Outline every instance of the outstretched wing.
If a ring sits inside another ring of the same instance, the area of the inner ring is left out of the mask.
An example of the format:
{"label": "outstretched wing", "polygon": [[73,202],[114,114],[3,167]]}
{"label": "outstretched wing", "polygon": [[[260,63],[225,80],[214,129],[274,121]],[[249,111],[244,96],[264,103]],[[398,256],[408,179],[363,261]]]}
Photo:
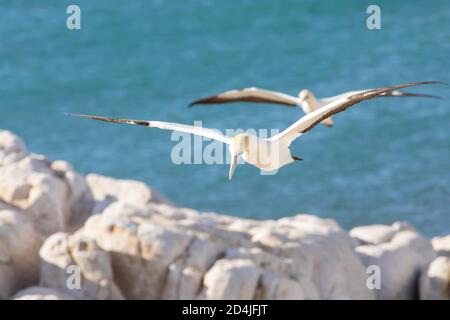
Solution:
{"label": "outstretched wing", "polygon": [[68,115],[92,119],[101,121],[117,123],[121,123],[137,125],[175,131],[183,132],[197,135],[216,140],[220,141],[224,143],[229,144],[232,139],[224,135],[218,130],[211,129],[200,127],[168,122],[125,119],[105,117],[99,116],[79,114],[68,114]]}
{"label": "outstretched wing", "polygon": [[[422,97],[439,99],[441,97],[437,96],[428,94],[414,93],[403,92],[401,91],[395,90],[390,92],[386,92],[383,94],[379,96],[384,97]],[[362,92],[369,90],[375,90],[373,89],[364,89],[366,90],[361,90],[348,92],[334,96],[330,97],[324,98],[319,99],[319,101],[322,105],[322,106],[326,104],[334,101],[345,96],[347,96],[350,94],[354,94]]]}
{"label": "outstretched wing", "polygon": [[243,102],[268,103],[278,104],[297,107],[298,99],[299,98],[278,92],[261,89],[254,87],[248,88],[228,91],[194,101],[189,105],[190,107],[195,105],[204,104],[218,104],[222,103]]}
{"label": "outstretched wing", "polygon": [[421,85],[440,83],[436,81],[427,81],[423,82],[417,82],[397,85],[388,87],[358,91],[349,92],[343,95],[339,98],[304,116],[282,132],[270,138],[271,140],[282,139],[290,146],[291,142],[304,133],[306,133],[323,120],[337,113],[344,111],[350,107],[362,101],[372,99],[377,97],[381,97],[387,93],[403,88]]}

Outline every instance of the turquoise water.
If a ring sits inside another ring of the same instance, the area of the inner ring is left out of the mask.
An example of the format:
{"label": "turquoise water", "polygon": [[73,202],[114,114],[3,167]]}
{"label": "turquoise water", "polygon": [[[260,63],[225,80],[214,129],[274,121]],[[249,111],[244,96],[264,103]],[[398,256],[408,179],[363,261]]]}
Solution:
{"label": "turquoise water", "polygon": [[[248,1],[95,1],[15,1],[0,1],[0,128],[12,130],[24,138],[32,151],[72,162],[77,170],[145,181],[179,205],[258,219],[275,218],[298,213],[308,213],[335,219],[346,229],[356,225],[407,220],[428,235],[450,233],[450,87],[436,86],[417,90],[444,96],[443,100],[421,99],[382,99],[368,102],[335,117],[335,127],[331,129],[320,126],[292,144],[293,154],[302,156],[305,161],[284,167],[276,176],[260,176],[257,169],[249,165],[238,166],[232,181],[228,181],[227,165],[175,165],[170,161],[171,149],[176,143],[170,141],[170,133],[139,127],[113,125],[66,117],[64,111],[190,123],[201,119],[205,127],[230,128],[285,128],[302,114],[298,110],[271,106],[234,105],[187,109],[187,104],[194,99],[220,91],[247,86],[258,86],[294,94],[301,88],[309,88],[319,96],[327,96],[350,90],[412,81],[436,79],[450,82],[450,5],[449,1],[377,1],[382,13],[382,30],[376,31],[366,29],[366,8],[372,1]],[[66,7],[74,2],[81,7],[81,31],[66,30]]]}

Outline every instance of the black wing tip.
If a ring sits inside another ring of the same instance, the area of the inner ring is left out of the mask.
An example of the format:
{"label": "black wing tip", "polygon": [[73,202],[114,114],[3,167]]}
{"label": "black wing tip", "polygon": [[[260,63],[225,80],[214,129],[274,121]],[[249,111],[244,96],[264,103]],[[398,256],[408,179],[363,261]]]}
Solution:
{"label": "black wing tip", "polygon": [[100,116],[81,114],[77,114],[69,113],[68,115],[85,118],[101,121],[106,122],[115,123],[128,124],[132,124],[144,126],[149,127],[151,123],[151,121],[143,120],[127,119],[119,118],[113,118]]}
{"label": "black wing tip", "polygon": [[436,99],[442,99],[442,97],[440,96],[428,94],[424,94],[419,96],[429,98]]}
{"label": "black wing tip", "polygon": [[[436,80],[431,80],[429,81],[415,82],[407,84],[405,85],[409,86],[413,86],[431,84],[437,84],[444,85],[448,86],[448,83],[444,81]],[[414,93],[410,93],[404,92],[403,94],[406,96],[411,96],[429,98],[438,99],[442,99],[442,97],[440,96],[430,94]]]}
{"label": "black wing tip", "polygon": [[72,113],[68,113],[66,112],[63,114],[70,116],[83,118],[97,120],[107,122],[115,122],[119,123],[123,122],[123,119],[118,119],[100,116],[83,114]]}
{"label": "black wing tip", "polygon": [[186,107],[191,108],[199,104],[201,102],[199,101],[196,101],[189,103],[190,104]]}
{"label": "black wing tip", "polygon": [[412,96],[422,97],[427,98],[438,99],[442,99],[442,97],[440,96],[428,94],[413,94]]}
{"label": "black wing tip", "polygon": [[428,81],[432,84],[437,84],[448,85],[448,83],[444,81],[436,80],[434,81]]}
{"label": "black wing tip", "polygon": [[429,81],[425,81],[416,83],[415,85],[419,85],[434,84],[443,85],[448,86],[449,85],[448,82],[443,81],[439,80],[433,80]]}
{"label": "black wing tip", "polygon": [[440,97],[429,94],[422,94],[408,93],[400,91],[403,94],[399,95],[395,95],[389,94],[391,92],[396,90],[400,90],[405,88],[423,85],[433,84],[437,84],[448,85],[446,82],[440,81],[432,80],[430,81],[422,81],[405,83],[403,84],[393,85],[389,87],[386,87],[373,90],[369,90],[369,91],[365,93],[372,92],[376,94],[377,94],[377,92],[385,95],[386,96],[393,96],[391,97],[400,96],[407,96],[426,97],[440,99]]}
{"label": "black wing tip", "polygon": [[197,106],[205,105],[224,104],[228,103],[231,101],[226,101],[216,100],[216,98],[214,95],[213,97],[209,97],[191,102],[188,106],[188,108],[191,108]]}
{"label": "black wing tip", "polygon": [[211,104],[220,103],[220,101],[215,101],[216,96],[210,96],[208,97],[202,98],[194,101],[190,103],[189,102],[188,108],[195,107],[193,106],[198,106],[207,104]]}
{"label": "black wing tip", "polygon": [[429,81],[421,81],[406,83],[398,85],[394,85],[393,87],[401,86],[402,87],[408,87],[421,85],[432,84],[438,84],[447,85],[449,84],[443,81],[437,80],[431,80]]}
{"label": "black wing tip", "polygon": [[449,84],[443,81],[437,80],[429,80],[431,81],[427,81],[413,82],[409,84],[440,84],[447,85]]}

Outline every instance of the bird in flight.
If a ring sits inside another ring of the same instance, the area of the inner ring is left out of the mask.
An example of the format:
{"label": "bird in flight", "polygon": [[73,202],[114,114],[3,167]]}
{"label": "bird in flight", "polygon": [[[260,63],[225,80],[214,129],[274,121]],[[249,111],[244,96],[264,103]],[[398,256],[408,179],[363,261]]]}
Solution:
{"label": "bird in flight", "polygon": [[249,163],[264,171],[273,171],[302,158],[291,155],[290,146],[293,141],[309,131],[317,125],[333,115],[343,111],[353,106],[362,101],[385,96],[403,88],[422,85],[440,83],[436,81],[427,81],[423,82],[416,82],[373,89],[349,92],[340,95],[330,101],[321,107],[307,114],[281,132],[269,138],[261,138],[251,134],[243,133],[232,136],[223,135],[219,130],[176,123],[157,121],[138,120],[114,118],[93,115],[73,114],[67,114],[70,115],[108,122],[131,124],[168,130],[183,132],[193,134],[220,141],[228,145],[229,151],[231,155],[231,161],[229,171],[229,179],[231,179],[238,161],[241,156],[245,162]]}
{"label": "bird in flight", "polygon": [[[195,101],[189,104],[189,108],[196,105],[213,104],[220,104],[238,102],[268,103],[301,108],[305,114],[313,112],[329,103],[350,95],[374,89],[369,89],[347,92],[335,96],[324,98],[316,98],[314,94],[308,89],[304,89],[299,92],[298,97],[293,96],[279,92],[262,89],[255,87],[241,89],[228,91],[220,93],[204,98]],[[401,97],[405,96],[424,97],[438,98],[436,96],[425,94],[403,92],[396,90],[391,90],[379,96],[386,97]],[[331,116],[320,121],[329,128],[334,124]]]}

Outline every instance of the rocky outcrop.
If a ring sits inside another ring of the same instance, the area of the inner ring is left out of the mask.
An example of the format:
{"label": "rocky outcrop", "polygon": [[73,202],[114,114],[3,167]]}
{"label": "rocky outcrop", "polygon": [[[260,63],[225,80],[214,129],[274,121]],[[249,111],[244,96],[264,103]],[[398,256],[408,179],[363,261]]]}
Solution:
{"label": "rocky outcrop", "polygon": [[37,283],[39,264],[38,251],[45,238],[54,232],[65,228],[70,214],[71,193],[63,178],[59,177],[56,171],[51,168],[51,162],[41,156],[27,153],[24,143],[17,137],[6,131],[0,131],[0,298],[7,298],[20,288]]}
{"label": "rocky outcrop", "polygon": [[[355,228],[348,234],[332,220],[302,214],[275,220],[256,221],[176,207],[143,183],[129,180],[120,180],[93,174],[83,176],[77,173],[69,163],[60,160],[52,161],[42,156],[28,153],[24,144],[18,137],[7,131],[0,131],[0,298],[25,299],[374,299],[399,299],[445,297],[448,280],[445,276],[445,260],[436,257],[435,250],[442,254],[446,253],[446,241],[435,238],[432,244],[407,223],[396,223],[391,226],[376,225]],[[381,289],[368,289],[368,267],[379,266],[381,273]]]}
{"label": "rocky outcrop", "polygon": [[41,245],[46,238],[36,230],[31,220],[23,213],[10,206],[0,204],[0,298],[8,298],[19,289],[37,283],[39,267],[39,258],[37,253]]}
{"label": "rocky outcrop", "polygon": [[8,131],[0,130],[0,167],[8,165],[17,161],[23,158],[27,155],[27,150],[24,142],[18,137],[12,133]]}
{"label": "rocky outcrop", "polygon": [[86,180],[93,197],[97,203],[97,206],[94,210],[94,212],[101,212],[107,205],[118,201],[131,204],[142,207],[151,202],[158,203],[170,203],[166,199],[143,183],[138,181],[128,180],[121,180],[103,176],[96,174],[87,174]]}
{"label": "rocky outcrop", "polygon": [[420,299],[427,300],[450,300],[450,258],[444,256],[440,256],[431,262],[427,269],[422,273],[421,278],[419,292],[420,290]]}
{"label": "rocky outcrop", "polygon": [[67,296],[80,299],[94,299],[98,300],[111,299],[123,299],[123,296],[119,289],[114,282],[111,262],[109,253],[100,249],[94,240],[81,236],[76,232],[71,238],[68,234],[62,233],[56,233],[47,239],[40,251],[40,256],[42,260],[40,280],[40,285],[63,293]]}
{"label": "rocky outcrop", "polygon": [[432,240],[432,244],[434,249],[439,256],[445,256],[450,258],[450,235],[443,237],[434,237]]}
{"label": "rocky outcrop", "polygon": [[[111,292],[121,292],[126,299],[317,299],[364,299],[374,297],[365,285],[365,269],[352,251],[351,240],[334,222],[306,215],[300,215],[275,221],[253,221],[211,214],[201,214],[189,209],[183,209],[164,204],[152,204],[142,208],[115,201],[103,213],[92,216],[78,232],[71,236],[59,234],[48,239],[41,250],[43,264],[42,285],[73,295],[73,291],[65,288],[68,275],[64,270],[71,264],[79,265],[84,280],[84,269],[98,276],[88,278],[99,287],[102,280],[108,292],[102,298],[111,298]],[[85,256],[104,254],[101,264],[98,259],[88,259],[97,263],[90,263],[89,268],[67,255],[68,247],[83,248]],[[80,290],[78,298],[100,298],[98,294],[94,295]],[[114,270],[107,272],[101,277],[103,270]]]}
{"label": "rocky outcrop", "polygon": [[[364,234],[364,239],[358,238],[362,244],[355,248],[356,253],[367,267],[371,266],[375,266],[380,269],[381,283],[380,289],[375,290],[377,299],[416,299],[418,294],[417,290],[419,278],[421,273],[436,256],[430,241],[408,226],[400,227],[400,224],[394,224],[393,226],[359,227],[355,230],[351,230],[350,234],[354,236]],[[364,228],[366,233],[361,232]]]}
{"label": "rocky outcrop", "polygon": [[420,291],[420,299],[429,300],[450,300],[450,235],[443,237],[436,237],[432,239],[432,244],[434,249],[438,256],[438,257],[431,262],[426,270],[423,271],[421,275],[419,293]]}
{"label": "rocky outcrop", "polygon": [[[45,239],[55,232],[62,231],[71,232],[82,226],[84,222],[91,214],[100,201],[95,198],[97,190],[95,181],[89,184],[85,177],[75,172],[70,164],[64,161],[52,161],[43,156],[29,153],[23,141],[10,132],[0,130],[0,298],[8,298],[18,290],[27,286],[34,285],[39,281],[39,250]],[[152,190],[147,188],[148,195],[146,201],[152,201]],[[127,184],[117,180],[115,185],[121,185],[125,184],[134,187],[135,182]]]}
{"label": "rocky outcrop", "polygon": [[407,230],[416,231],[413,226],[405,222],[396,222],[391,225],[379,225],[381,224],[355,227],[349,231],[349,235],[356,240],[359,245],[364,245],[368,244],[372,245],[376,245],[384,243],[391,241],[394,236],[399,232]]}

